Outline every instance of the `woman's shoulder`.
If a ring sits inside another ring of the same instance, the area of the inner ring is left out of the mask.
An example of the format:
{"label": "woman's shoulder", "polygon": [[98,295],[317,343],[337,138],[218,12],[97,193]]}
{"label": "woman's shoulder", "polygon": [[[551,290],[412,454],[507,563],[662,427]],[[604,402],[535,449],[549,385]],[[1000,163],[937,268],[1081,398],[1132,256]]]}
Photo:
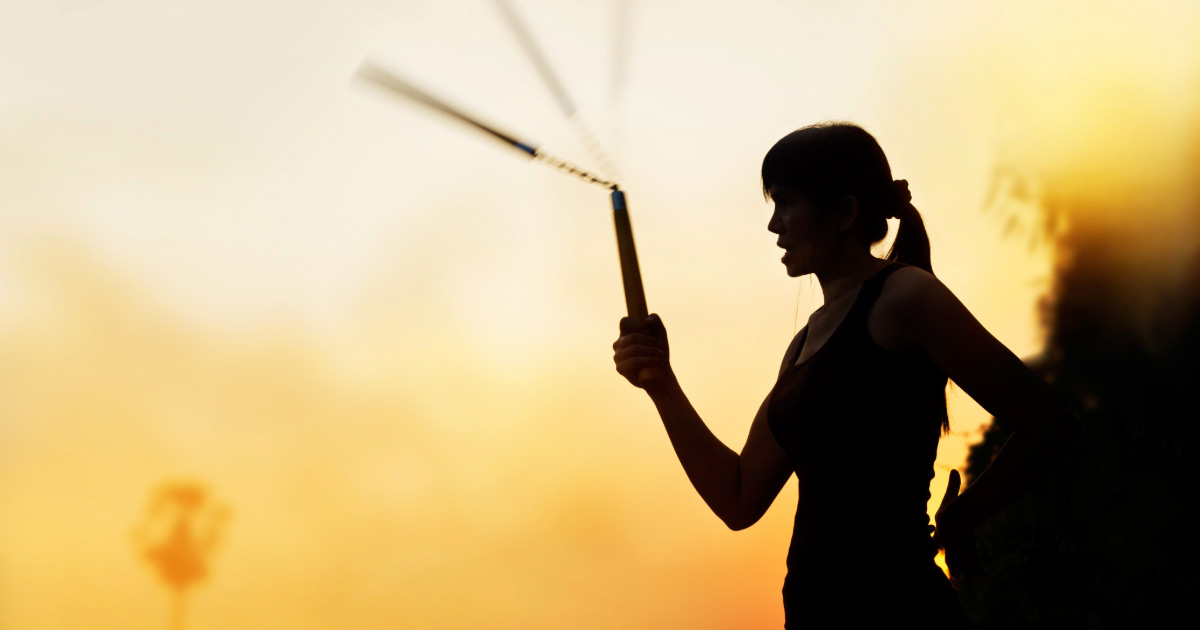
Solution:
{"label": "woman's shoulder", "polygon": [[922,268],[912,265],[901,263],[884,281],[880,291],[878,301],[883,308],[898,308],[905,309],[916,308],[953,296],[949,289],[934,275]]}
{"label": "woman's shoulder", "polygon": [[870,313],[868,327],[881,346],[894,351],[908,351],[920,343],[914,336],[939,310],[957,301],[952,292],[934,275],[919,267],[905,264],[900,266],[885,278],[878,297]]}

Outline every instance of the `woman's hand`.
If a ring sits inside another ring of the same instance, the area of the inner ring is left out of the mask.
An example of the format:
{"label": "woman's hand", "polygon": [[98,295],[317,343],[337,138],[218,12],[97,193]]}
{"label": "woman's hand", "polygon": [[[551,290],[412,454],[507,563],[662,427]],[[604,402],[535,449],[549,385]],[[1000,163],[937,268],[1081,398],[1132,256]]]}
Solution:
{"label": "woman's hand", "polygon": [[621,318],[619,326],[621,335],[613,345],[616,370],[634,386],[648,390],[667,382],[671,371],[669,363],[669,349],[665,327],[657,314],[650,314],[643,322],[639,323],[629,317]]}
{"label": "woman's hand", "polygon": [[955,504],[962,481],[957,470],[952,470],[945,495],[935,515],[936,528],[933,538],[938,547],[945,550],[945,561],[950,574],[950,582],[955,589],[960,588],[966,576],[986,576],[978,560],[973,531],[966,525],[963,517]]}

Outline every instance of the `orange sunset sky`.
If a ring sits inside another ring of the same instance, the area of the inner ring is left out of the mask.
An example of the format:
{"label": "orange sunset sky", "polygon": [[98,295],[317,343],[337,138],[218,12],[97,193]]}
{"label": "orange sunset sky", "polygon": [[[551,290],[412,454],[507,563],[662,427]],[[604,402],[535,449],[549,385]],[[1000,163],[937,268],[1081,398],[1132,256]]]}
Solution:
{"label": "orange sunset sky", "polygon": [[[534,164],[458,123],[350,82],[365,56],[556,155],[595,166],[491,1],[347,0],[0,0],[0,629],[166,629],[170,616],[169,591],[139,554],[134,535],[155,489],[172,480],[200,483],[229,514],[201,584],[187,592],[188,629],[781,628],[784,564],[798,490],[793,478],[762,521],[742,533],[729,531],[690,487],[649,400],[614,371],[611,346],[625,308],[606,192]],[[615,158],[629,202],[648,303],[670,330],[672,365],[695,406],[717,436],[738,451],[790,340],[822,298],[815,280],[786,277],[758,180],[763,153],[791,129],[828,118],[856,121],[876,136],[928,222],[935,271],[992,333],[1022,358],[1041,349],[1036,305],[1049,286],[1052,250],[1029,240],[1037,208],[986,209],[997,161],[1015,156],[1036,167],[1069,165],[1098,180],[1116,177],[1107,149],[1155,152],[1171,132],[1123,145],[1128,126],[1151,120],[1166,130],[1195,112],[1200,8],[1192,2],[654,2],[513,0],[595,135]],[[932,489],[937,498],[989,416],[952,387],[952,434],[942,439]],[[846,428],[845,466],[857,466],[852,425]]]}

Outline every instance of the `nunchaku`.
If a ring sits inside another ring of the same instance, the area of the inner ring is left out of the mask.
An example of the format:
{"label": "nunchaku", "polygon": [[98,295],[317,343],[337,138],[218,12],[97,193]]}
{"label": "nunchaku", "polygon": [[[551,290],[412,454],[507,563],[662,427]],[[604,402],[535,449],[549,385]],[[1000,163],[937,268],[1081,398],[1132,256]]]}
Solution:
{"label": "nunchaku", "polygon": [[[402,96],[421,103],[469,125],[532,158],[589,183],[602,186],[610,190],[619,259],[628,316],[641,328],[648,314],[628,211],[626,196],[617,184],[551,155],[529,143],[524,142],[487,124],[404,80],[367,59],[357,69],[355,76],[385,90],[390,94]],[[658,369],[644,368],[639,372],[638,381],[644,383],[659,378]]]}

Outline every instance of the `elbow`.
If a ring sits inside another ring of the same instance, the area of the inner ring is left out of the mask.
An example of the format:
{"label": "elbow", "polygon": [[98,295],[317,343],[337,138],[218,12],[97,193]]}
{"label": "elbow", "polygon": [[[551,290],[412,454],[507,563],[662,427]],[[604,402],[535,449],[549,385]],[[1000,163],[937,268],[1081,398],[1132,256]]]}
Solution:
{"label": "elbow", "polygon": [[729,529],[733,531],[740,531],[748,528],[756,523],[761,517],[761,515],[740,514],[725,516],[722,520]]}
{"label": "elbow", "polygon": [[729,519],[724,519],[723,521],[728,528],[733,531],[740,531],[749,527],[753,523],[742,520],[743,521],[736,521]]}

